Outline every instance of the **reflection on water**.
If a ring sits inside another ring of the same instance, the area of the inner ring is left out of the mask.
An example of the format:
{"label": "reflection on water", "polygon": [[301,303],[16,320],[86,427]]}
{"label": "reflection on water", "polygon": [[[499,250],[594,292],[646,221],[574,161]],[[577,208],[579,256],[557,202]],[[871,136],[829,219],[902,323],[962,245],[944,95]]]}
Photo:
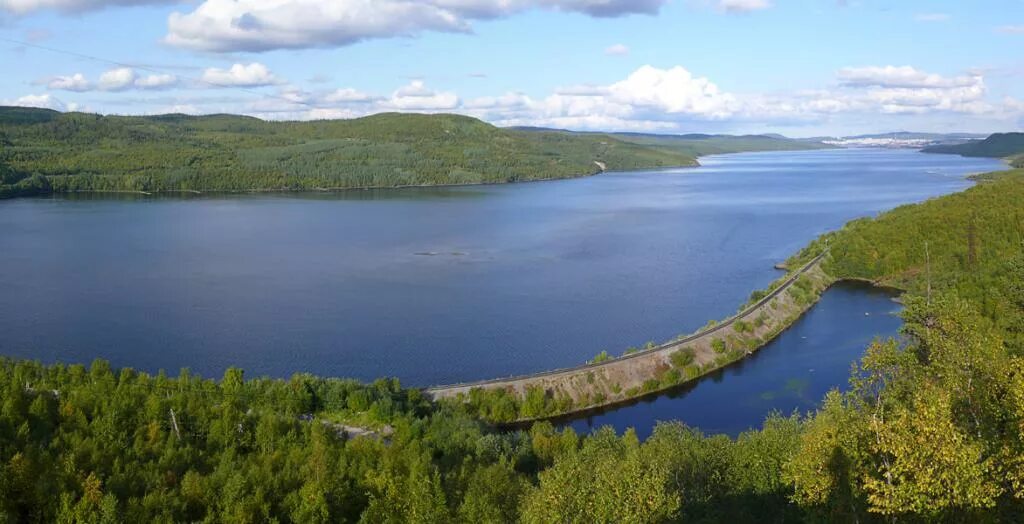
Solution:
{"label": "reflection on water", "polygon": [[796,411],[803,413],[814,409],[828,390],[845,387],[853,363],[858,360],[874,338],[898,336],[900,321],[897,315],[899,308],[891,293],[859,283],[839,283],[826,292],[819,303],[779,337],[751,356],[714,373],[661,395],[571,418],[560,422],[584,433],[608,424],[620,431],[632,426],[642,438],[648,436],[658,421],[680,420],[707,433],[725,433],[734,435],[751,428],[757,428],[768,414],[775,412],[788,415]]}

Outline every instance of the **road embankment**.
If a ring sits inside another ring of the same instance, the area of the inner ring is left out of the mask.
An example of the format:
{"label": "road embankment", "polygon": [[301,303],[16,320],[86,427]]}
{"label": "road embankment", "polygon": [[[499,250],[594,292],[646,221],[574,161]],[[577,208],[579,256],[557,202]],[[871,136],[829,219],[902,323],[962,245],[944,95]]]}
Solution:
{"label": "road embankment", "polygon": [[[478,414],[494,422],[520,422],[554,417],[620,403],[677,386],[698,378],[755,352],[791,325],[818,300],[820,296],[835,280],[822,269],[823,253],[777,282],[760,298],[744,308],[736,315],[720,322],[714,322],[697,332],[651,348],[601,362],[522,376],[427,388],[425,392],[435,400],[476,403]],[[502,406],[498,410],[485,404]]]}

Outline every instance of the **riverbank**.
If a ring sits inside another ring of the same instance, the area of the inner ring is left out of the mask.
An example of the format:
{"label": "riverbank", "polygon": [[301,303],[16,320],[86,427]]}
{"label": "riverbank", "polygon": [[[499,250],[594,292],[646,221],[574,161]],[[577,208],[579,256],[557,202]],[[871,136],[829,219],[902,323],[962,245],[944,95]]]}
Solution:
{"label": "riverbank", "polygon": [[426,393],[436,401],[450,401],[469,404],[484,419],[498,423],[519,423],[563,416],[627,402],[673,388],[697,379],[752,354],[772,340],[804,314],[836,280],[821,268],[828,252],[823,252],[801,265],[799,269],[778,280],[767,289],[752,295],[753,303],[743,307],[738,314],[719,322],[713,321],[696,333],[615,358],[603,354],[587,365],[523,376],[427,388]]}
{"label": "riverbank", "polygon": [[[766,292],[755,292],[752,299],[768,294],[736,316],[719,323],[713,323],[696,334],[617,359],[611,358],[603,351],[593,363],[573,368],[495,380],[429,388],[425,391],[437,400],[465,403],[477,416],[495,423],[515,423],[560,417],[635,400],[690,382],[754,352],[790,326],[820,298],[822,292],[838,280],[854,280],[901,291],[915,291],[900,280],[927,270],[923,266],[911,267],[903,277],[882,279],[870,276],[878,269],[871,260],[858,260],[852,264],[848,255],[851,247],[861,246],[857,239],[838,240],[875,219],[865,218],[852,221],[838,231],[821,236],[788,260],[775,266],[781,268],[802,268],[772,285]],[[830,240],[839,247],[840,260],[834,263],[828,248]],[[903,206],[883,216],[897,215],[922,206]],[[970,219],[961,229],[969,233],[978,227],[975,219]],[[1003,180],[1011,170],[987,175],[988,180]],[[975,251],[962,257],[968,265],[979,256]],[[877,245],[882,240],[876,239],[866,245]]]}

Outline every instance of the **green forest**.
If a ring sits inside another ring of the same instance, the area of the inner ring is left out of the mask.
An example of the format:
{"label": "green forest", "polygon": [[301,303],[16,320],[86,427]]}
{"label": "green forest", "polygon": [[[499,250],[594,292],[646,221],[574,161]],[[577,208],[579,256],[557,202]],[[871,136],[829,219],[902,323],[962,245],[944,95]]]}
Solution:
{"label": "green forest", "polygon": [[[903,339],[875,341],[852,371],[848,389],[829,393],[816,413],[772,415],[761,428],[734,438],[706,435],[677,423],[662,423],[643,443],[631,431],[617,436],[609,427],[584,436],[541,422],[526,430],[506,431],[485,425],[457,403],[436,403],[388,378],[370,384],[298,374],[288,380],[244,377],[242,370],[230,369],[217,381],[182,371],[175,375],[145,373],[97,361],[88,366],[0,360],[0,520],[14,522],[645,522],[1016,522],[1024,520],[1024,302],[1024,171],[983,176],[973,189],[854,222],[813,242],[794,261],[831,246],[827,269],[837,277],[865,279],[905,289]],[[337,423],[359,424],[378,433],[348,438]]]}
{"label": "green forest", "polygon": [[269,122],[249,117],[229,115],[108,116],[0,106],[0,198],[72,191],[123,191],[146,192],[179,191],[315,190],[399,186],[498,183],[583,176],[599,172],[598,161],[611,171],[695,165],[698,155],[737,151],[812,148],[816,145],[781,138],[761,137],[679,137],[656,140],[650,135],[614,135],[546,130],[502,129],[466,116],[385,113],[357,119],[302,122]]}
{"label": "green forest", "polygon": [[1013,166],[1024,167],[1024,133],[996,133],[983,140],[950,145],[939,145],[927,147],[922,151],[930,153],[955,154],[972,157],[1008,158]]}
{"label": "green forest", "polygon": [[776,135],[708,135],[702,134],[668,135],[633,133],[616,133],[611,135],[620,140],[637,144],[668,149],[693,156],[699,156],[754,151],[789,151],[823,149],[833,147],[814,141],[795,140]]}

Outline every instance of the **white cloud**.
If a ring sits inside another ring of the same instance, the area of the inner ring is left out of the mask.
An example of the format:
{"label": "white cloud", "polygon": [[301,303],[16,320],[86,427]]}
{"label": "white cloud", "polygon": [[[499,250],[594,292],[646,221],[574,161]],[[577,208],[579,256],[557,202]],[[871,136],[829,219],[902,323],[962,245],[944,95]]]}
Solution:
{"label": "white cloud", "polygon": [[205,0],[190,13],[173,12],[169,18],[166,42],[177,46],[217,52],[256,51],[289,48],[307,48],[344,46],[368,39],[411,36],[428,31],[453,32],[470,32],[472,21],[504,17],[535,8],[581,13],[596,17],[614,17],[632,14],[656,14],[667,0]]}
{"label": "white cloud", "polygon": [[338,89],[328,94],[324,97],[324,101],[330,103],[364,103],[373,101],[375,97],[357,90],[348,88],[341,88],[343,89]]}
{"label": "white cloud", "polygon": [[174,3],[174,0],[0,0],[0,11],[5,11],[17,14],[25,14],[33,11],[49,9],[69,13],[77,13],[102,9],[107,7],[167,4]]}
{"label": "white cloud", "polygon": [[620,56],[628,55],[630,51],[629,47],[623,44],[619,43],[610,46],[605,49],[605,55]]}
{"label": "white cloud", "polygon": [[1024,34],[1024,25],[1006,25],[996,28],[997,32],[1005,34]]}
{"label": "white cloud", "polygon": [[914,16],[916,21],[925,22],[945,22],[951,19],[950,15],[946,13],[921,13]]}
{"label": "white cloud", "polygon": [[52,95],[48,93],[47,94],[33,95],[32,94],[23,96],[14,100],[3,100],[1,105],[52,109],[62,111],[69,109],[67,105]]}
{"label": "white cloud", "polygon": [[219,87],[257,87],[280,84],[281,80],[271,73],[266,66],[257,62],[245,65],[241,64],[235,64],[229,69],[207,68],[202,75],[201,81],[206,84]]}
{"label": "white cloud", "polygon": [[888,66],[849,67],[840,69],[837,76],[844,85],[865,87],[870,86],[904,88],[940,87],[968,87],[976,84],[979,76],[968,76],[946,77],[936,74],[931,74],[921,71],[910,66]]}
{"label": "white cloud", "polygon": [[124,67],[111,70],[105,72],[100,75],[98,85],[99,89],[106,91],[118,91],[126,89],[133,85],[136,79],[136,74],[132,68]]}
{"label": "white cloud", "polygon": [[730,13],[744,13],[767,9],[773,6],[769,0],[718,0],[717,5],[720,9]]}
{"label": "white cloud", "polygon": [[49,89],[82,92],[92,89],[92,85],[83,74],[77,73],[70,76],[57,76],[52,79],[46,84]]}
{"label": "white cloud", "polygon": [[648,65],[641,67],[624,80],[609,86],[610,98],[614,102],[628,105],[638,110],[647,110],[658,113],[698,115],[709,118],[720,118],[728,116],[735,111],[735,96],[722,93],[716,85],[706,78],[696,78],[685,68],[678,66],[668,69],[659,69]]}
{"label": "white cloud", "polygon": [[81,92],[97,90],[106,91],[123,91],[131,89],[153,90],[166,89],[178,85],[179,80],[175,75],[167,74],[152,74],[142,77],[138,76],[133,68],[125,67],[115,68],[101,74],[97,83],[91,83],[84,74],[79,73],[69,76],[56,76],[45,83],[48,89]]}
{"label": "white cloud", "polygon": [[179,79],[175,76],[170,74],[152,74],[147,76],[138,78],[134,83],[135,86],[141,89],[165,89],[177,85]]}
{"label": "white cloud", "polygon": [[383,103],[386,108],[395,110],[408,111],[422,111],[453,110],[457,108],[460,102],[458,96],[451,92],[437,92],[427,88],[422,80],[414,80],[409,84],[398,89]]}

